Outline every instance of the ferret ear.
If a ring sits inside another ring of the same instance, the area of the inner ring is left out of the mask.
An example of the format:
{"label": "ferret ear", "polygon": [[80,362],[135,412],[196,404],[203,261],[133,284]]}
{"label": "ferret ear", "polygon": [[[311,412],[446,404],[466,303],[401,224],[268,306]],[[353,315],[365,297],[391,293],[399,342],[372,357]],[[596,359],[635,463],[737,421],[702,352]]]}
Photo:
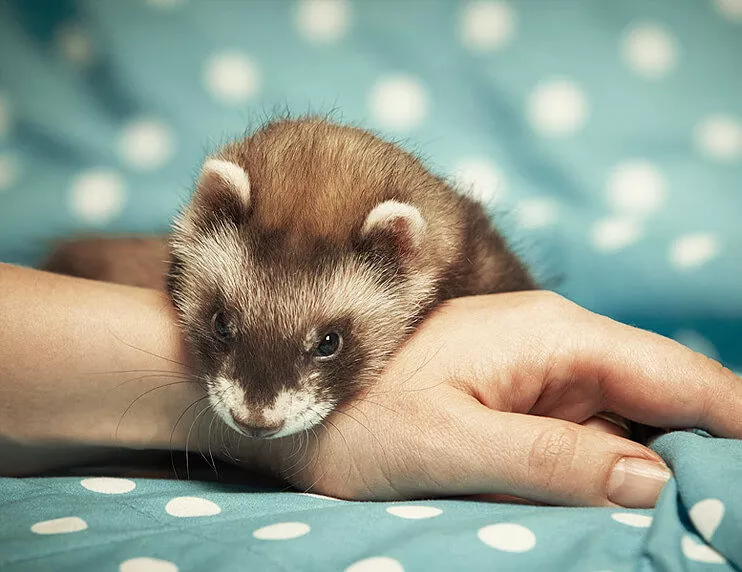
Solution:
{"label": "ferret ear", "polygon": [[363,244],[372,249],[392,257],[396,261],[403,264],[411,262],[418,255],[422,248],[427,234],[427,227],[426,222],[417,208],[407,203],[391,200],[378,204],[366,217],[361,233]]}
{"label": "ferret ear", "polygon": [[231,161],[215,158],[209,158],[203,165],[193,200],[194,204],[202,214],[211,214],[237,221],[243,217],[251,203],[251,194],[249,176],[243,168]]}

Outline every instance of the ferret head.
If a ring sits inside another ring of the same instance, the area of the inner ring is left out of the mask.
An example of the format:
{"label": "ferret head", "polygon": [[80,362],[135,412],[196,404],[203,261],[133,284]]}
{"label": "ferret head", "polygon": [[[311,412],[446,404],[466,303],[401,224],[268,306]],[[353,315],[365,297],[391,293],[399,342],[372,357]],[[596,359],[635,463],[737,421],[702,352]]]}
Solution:
{"label": "ferret head", "polygon": [[296,234],[295,229],[305,214],[297,215],[296,224],[270,225],[258,211],[272,191],[267,181],[255,186],[248,162],[231,153],[208,159],[203,166],[193,199],[176,223],[171,239],[172,263],[168,287],[184,328],[198,378],[206,384],[212,405],[226,423],[243,434],[265,438],[289,435],[313,427],[379,373],[392,353],[398,349],[431,294],[431,281],[419,264],[427,234],[427,224],[415,206],[393,200],[383,200],[362,213],[342,241],[332,240],[322,233]]}

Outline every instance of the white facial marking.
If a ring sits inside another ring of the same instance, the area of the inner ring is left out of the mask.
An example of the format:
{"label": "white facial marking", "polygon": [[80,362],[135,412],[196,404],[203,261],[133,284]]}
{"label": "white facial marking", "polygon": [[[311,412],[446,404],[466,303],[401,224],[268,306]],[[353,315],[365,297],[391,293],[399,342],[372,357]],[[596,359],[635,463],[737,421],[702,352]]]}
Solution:
{"label": "white facial marking", "polygon": [[333,404],[318,400],[315,392],[310,389],[302,389],[298,390],[283,390],[277,396],[272,406],[265,408],[261,413],[269,424],[276,424],[284,422],[283,428],[272,438],[282,437],[308,429],[323,420],[333,409]]}
{"label": "white facial marking", "polygon": [[212,406],[225,423],[240,433],[244,434],[242,430],[234,421],[231,411],[240,412],[245,409],[245,393],[241,386],[223,377],[219,376],[214,381],[212,386],[209,391],[209,400]]}
{"label": "white facial marking", "polygon": [[[283,422],[283,428],[275,435],[269,438],[284,437],[310,428],[323,420],[334,408],[333,404],[327,402],[319,401],[314,391],[306,389],[302,390],[285,390],[280,392],[271,406],[263,409],[261,413],[267,424],[276,425]],[[244,434],[243,430],[234,422],[231,411],[247,419],[249,412],[245,403],[245,393],[241,386],[221,376],[215,379],[209,392],[209,399],[212,406],[225,423],[239,433]]]}
{"label": "white facial marking", "polygon": [[403,218],[407,220],[410,232],[410,238],[413,246],[418,247],[421,243],[427,226],[425,221],[418,209],[410,204],[389,200],[378,205],[369,213],[364,224],[363,232],[367,233],[377,227],[389,227],[397,219]]}
{"label": "white facial marking", "polygon": [[208,159],[205,163],[202,170],[202,176],[212,174],[216,175],[236,191],[246,204],[250,201],[250,184],[248,175],[244,169],[232,162],[219,159]]}

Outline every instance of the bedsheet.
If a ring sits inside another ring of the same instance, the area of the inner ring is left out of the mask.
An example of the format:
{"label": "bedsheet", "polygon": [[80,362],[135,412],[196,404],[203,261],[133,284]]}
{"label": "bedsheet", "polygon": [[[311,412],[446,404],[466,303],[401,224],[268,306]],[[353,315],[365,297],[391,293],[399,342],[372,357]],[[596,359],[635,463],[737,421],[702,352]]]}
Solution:
{"label": "bedsheet", "polygon": [[408,502],[350,502],[322,496],[242,485],[166,480],[128,479],[115,477],[0,479],[0,570],[14,572],[45,570],[141,572],[279,570],[386,572],[445,570],[555,570],[596,571],[739,570],[742,565],[742,545],[739,540],[742,523],[742,441],[714,439],[686,431],[662,436],[654,445],[675,472],[654,510],[543,507],[443,499]]}
{"label": "bedsheet", "polygon": [[[742,372],[742,1],[738,0],[425,0],[400,2],[364,0],[0,0],[0,261],[37,265],[56,238],[83,233],[163,232],[188,193],[202,158],[223,142],[285,111],[316,112],[371,128],[422,155],[430,168],[485,202],[494,219],[544,283],[592,310],[666,334]],[[739,570],[742,566],[742,444],[691,433],[672,433],[654,444],[677,472],[655,511],[531,507],[456,500],[434,500],[405,503],[352,503],[245,484],[89,477],[0,479],[0,569],[153,572],[184,570],[349,570],[353,572],[450,569],[557,570]]]}
{"label": "bedsheet", "polygon": [[742,0],[406,0],[401,2],[365,0],[0,0],[0,260],[29,264],[39,263],[54,239],[80,233],[163,232],[191,189],[202,158],[222,143],[283,112],[325,114],[375,130],[423,156],[431,169],[483,200],[518,252],[532,265],[542,283],[593,310],[671,336],[742,370],[742,146]]}

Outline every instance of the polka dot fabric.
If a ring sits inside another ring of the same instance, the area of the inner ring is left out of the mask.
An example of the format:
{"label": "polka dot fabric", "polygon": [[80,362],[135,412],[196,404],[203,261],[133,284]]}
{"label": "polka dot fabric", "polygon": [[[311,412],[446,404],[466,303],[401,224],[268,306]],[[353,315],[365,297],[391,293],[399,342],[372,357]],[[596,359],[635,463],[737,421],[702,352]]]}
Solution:
{"label": "polka dot fabric", "polygon": [[[482,202],[544,282],[588,308],[671,337],[742,372],[742,73],[742,0],[594,0],[415,2],[365,2],[358,0],[302,0],[239,2],[220,0],[59,0],[39,10],[36,2],[0,1],[0,261],[38,264],[55,238],[89,232],[165,232],[205,154],[279,111],[334,113],[335,118],[367,126],[423,155],[430,168]],[[675,432],[655,444],[676,472],[656,511],[544,508],[435,500],[399,503],[350,503],[318,496],[200,483],[113,478],[0,480],[0,570],[118,570],[122,572],[167,572],[212,569],[392,571],[450,569],[624,570],[637,568],[729,570],[742,567],[742,549],[737,541],[742,525],[742,450],[740,443]]]}
{"label": "polka dot fabric", "polygon": [[232,485],[213,482],[104,477],[0,479],[0,569],[16,571],[48,570],[118,570],[122,572],[165,572],[238,569],[373,572],[398,572],[408,570],[630,570],[709,570],[738,570],[742,560],[738,536],[742,526],[742,503],[737,490],[742,478],[742,442],[709,438],[693,433],[674,433],[661,437],[654,445],[676,471],[654,511],[610,508],[557,508],[442,499],[398,502],[351,502],[322,496],[248,485]]}
{"label": "polka dot fabric", "polygon": [[334,117],[374,129],[425,157],[430,168],[482,202],[544,283],[592,310],[668,335],[687,330],[706,339],[714,354],[735,371],[742,369],[742,228],[738,223],[742,200],[742,75],[739,70],[742,36],[740,0],[624,1],[619,11],[610,0],[410,2],[362,2],[358,0],[287,0],[283,2],[232,2],[221,0],[60,1],[44,12],[17,0],[0,3],[0,261],[38,264],[55,238],[89,232],[166,232],[173,215],[191,191],[194,174],[207,153],[280,111],[334,113]]}

